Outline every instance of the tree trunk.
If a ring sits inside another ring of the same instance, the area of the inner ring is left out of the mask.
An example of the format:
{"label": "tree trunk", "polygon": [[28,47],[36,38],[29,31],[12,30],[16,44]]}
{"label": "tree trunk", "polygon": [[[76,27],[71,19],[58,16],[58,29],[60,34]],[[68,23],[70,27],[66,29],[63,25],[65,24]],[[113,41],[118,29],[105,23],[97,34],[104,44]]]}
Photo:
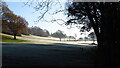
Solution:
{"label": "tree trunk", "polygon": [[97,67],[100,68],[113,68],[117,67],[118,68],[120,67],[120,62],[119,64],[120,58],[120,42],[119,44],[120,40],[119,42],[120,38],[119,40],[120,30],[119,31],[120,27],[120,23],[119,25],[120,19],[119,17],[120,15],[119,11],[118,13],[114,13],[116,12],[114,8],[111,10],[111,8],[101,8],[104,10],[100,13],[102,13],[101,22],[102,22],[101,27],[101,33],[98,37],[97,35],[98,47],[97,60],[96,58],[97,63]]}
{"label": "tree trunk", "polygon": [[119,68],[120,66],[120,62],[119,64],[120,58],[119,53],[120,55],[120,49],[119,51],[120,47],[119,43],[120,44],[119,42],[118,44],[119,40],[117,39],[115,39],[119,37],[118,34],[120,35],[120,32],[119,34],[120,31],[117,32],[115,31],[116,29],[117,28],[112,26],[114,26],[114,21],[113,24],[109,24],[109,25],[105,23],[104,24],[104,29],[102,30],[103,34],[102,32],[103,35],[100,35],[98,42],[98,51],[97,58],[98,68],[104,68],[102,67],[109,68],[113,68],[118,67]]}
{"label": "tree trunk", "polygon": [[106,41],[108,42],[104,42],[104,46],[99,47],[98,50],[97,59],[98,67],[101,68],[105,67],[106,68],[113,68],[118,67],[119,68],[120,66],[119,59],[120,61],[119,57],[120,59],[119,53],[120,55],[119,48],[114,42],[111,41],[111,42]]}
{"label": "tree trunk", "polygon": [[61,42],[61,38],[59,38],[60,40]]}
{"label": "tree trunk", "polygon": [[16,34],[14,34],[14,40],[16,40]]}
{"label": "tree trunk", "polygon": [[[95,59],[97,66],[96,64],[97,68],[115,68],[117,65],[117,68],[119,68],[120,66],[120,62],[119,64],[120,58],[120,38],[119,40],[120,36],[120,23],[119,25],[120,21],[120,9],[119,9],[115,6],[119,6],[115,4],[117,3],[115,3],[112,5],[111,5],[107,3],[106,4],[102,3],[101,4],[100,8],[101,14],[101,19],[100,32],[99,34],[99,29],[96,27],[98,27],[95,23],[91,14],[90,11],[88,4],[87,2],[86,4],[86,8],[89,10],[86,10],[88,15],[89,21],[90,19],[91,25],[92,25],[94,30],[97,37],[98,44],[97,48],[98,50],[96,56],[97,54],[96,61]],[[96,21],[98,24],[97,20]]]}

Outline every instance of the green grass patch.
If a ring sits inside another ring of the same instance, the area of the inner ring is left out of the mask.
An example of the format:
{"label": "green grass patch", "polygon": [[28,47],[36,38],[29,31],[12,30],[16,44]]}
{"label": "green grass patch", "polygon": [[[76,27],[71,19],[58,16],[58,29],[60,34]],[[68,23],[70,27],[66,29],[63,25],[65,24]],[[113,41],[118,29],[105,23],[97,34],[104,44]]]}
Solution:
{"label": "green grass patch", "polygon": [[13,40],[15,39],[2,39],[2,42],[28,42],[28,40],[23,40],[19,39]]}
{"label": "green grass patch", "polygon": [[7,35],[3,34],[0,34],[0,42],[9,42],[13,43],[16,42],[14,43],[21,42],[30,42],[27,40],[18,39],[14,40],[12,36]]}

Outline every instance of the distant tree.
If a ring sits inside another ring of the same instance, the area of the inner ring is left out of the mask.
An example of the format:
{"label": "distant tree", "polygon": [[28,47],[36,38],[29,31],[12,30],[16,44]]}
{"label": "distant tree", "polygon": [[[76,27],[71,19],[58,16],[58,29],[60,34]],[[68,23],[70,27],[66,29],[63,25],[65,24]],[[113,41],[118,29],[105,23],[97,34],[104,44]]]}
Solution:
{"label": "distant tree", "polygon": [[80,41],[83,41],[83,38],[79,38]]}
{"label": "distant tree", "polygon": [[[3,26],[8,27],[6,28],[9,29],[9,30],[14,36],[14,38],[15,40],[17,35],[22,33],[22,31],[26,30],[28,25],[28,22],[23,18],[14,14],[8,7],[9,6],[6,6],[2,5],[2,11],[3,11],[0,15],[2,15],[2,20]],[[6,25],[7,26],[5,26],[5,25]]]}
{"label": "distant tree", "polygon": [[44,29],[43,32],[44,30],[44,37],[46,37],[50,36],[50,34],[48,30]]}
{"label": "distant tree", "polygon": [[72,40],[76,40],[77,39],[73,36],[68,36],[70,42],[71,38]]}
{"label": "distant tree", "polygon": [[50,35],[53,37],[55,37],[60,39],[60,42],[62,38],[66,38],[66,34],[62,33],[64,32],[60,30],[59,30],[54,33]]}
{"label": "distant tree", "polygon": [[39,27],[35,26],[33,27],[29,27],[29,29],[28,29],[30,34],[43,37],[48,37],[50,35],[48,30],[44,29],[44,30]]}
{"label": "distant tree", "polygon": [[88,41],[89,38],[88,37],[84,37],[84,40],[85,42]]}
{"label": "distant tree", "polygon": [[77,38],[77,34],[74,35],[76,41]]}
{"label": "distant tree", "polygon": [[29,33],[33,35],[41,36],[41,33],[43,33],[43,30],[40,28],[36,26],[34,27],[29,28]]}

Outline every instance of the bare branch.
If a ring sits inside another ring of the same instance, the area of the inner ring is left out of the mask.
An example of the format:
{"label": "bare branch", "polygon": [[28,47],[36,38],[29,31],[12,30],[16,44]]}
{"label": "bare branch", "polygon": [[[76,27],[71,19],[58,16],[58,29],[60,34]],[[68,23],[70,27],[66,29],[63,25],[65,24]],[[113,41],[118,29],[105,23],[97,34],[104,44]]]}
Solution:
{"label": "bare branch", "polygon": [[51,15],[54,15],[64,11],[65,10],[56,10],[55,12],[51,13],[47,12]]}
{"label": "bare branch", "polygon": [[[39,2],[35,3],[35,6],[33,7],[35,10],[35,12],[39,11],[40,15],[38,16],[38,20],[34,22],[39,22],[40,20],[43,21],[48,22],[53,22],[51,23],[55,22],[61,26],[65,27],[65,26],[67,22],[63,19],[61,19],[57,18],[59,19],[53,18],[52,18],[53,16],[53,15],[58,14],[64,12],[63,6],[62,5],[59,0],[56,1],[58,2],[54,2],[51,0],[42,0]],[[49,21],[48,20],[44,18],[46,14],[52,15],[51,17],[52,19]],[[24,5],[28,5],[26,4],[31,5],[32,5],[32,3],[28,4],[28,2]],[[58,8],[56,9],[53,7],[55,6],[57,5],[59,6],[55,8]],[[51,11],[53,11],[54,12],[50,12],[51,9],[55,9]],[[36,0],[32,0],[32,2],[34,1]],[[75,27],[71,27],[69,28],[73,28]],[[30,1],[31,0],[29,0],[29,1]],[[60,21],[61,21],[61,22],[60,23]],[[72,25],[72,24],[71,23],[71,25]]]}
{"label": "bare branch", "polygon": [[25,7],[29,2],[31,0],[29,0],[25,3],[24,4]]}

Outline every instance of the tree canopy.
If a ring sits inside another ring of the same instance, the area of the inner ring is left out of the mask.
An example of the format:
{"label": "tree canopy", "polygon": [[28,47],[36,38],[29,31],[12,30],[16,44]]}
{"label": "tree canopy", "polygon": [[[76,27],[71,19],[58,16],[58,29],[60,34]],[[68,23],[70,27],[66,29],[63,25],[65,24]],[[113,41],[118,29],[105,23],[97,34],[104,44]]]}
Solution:
{"label": "tree canopy", "polygon": [[[117,58],[119,57],[118,54],[120,53],[119,49],[120,49],[119,45],[120,43],[119,41],[120,39],[118,38],[120,33],[119,28],[120,30],[120,22],[119,24],[120,20],[120,2],[73,2],[67,5],[69,7],[67,8],[68,14],[67,12],[69,19],[67,22],[68,25],[72,23],[75,24],[83,24],[84,26],[82,28],[83,32],[85,30],[89,31],[92,27],[93,28],[97,38],[98,46],[97,45],[98,49],[99,55],[97,58],[98,61],[99,59],[98,65],[100,68],[105,67],[110,67],[119,66],[119,61],[112,61],[116,59],[113,58]],[[111,56],[111,58],[108,57]]]}
{"label": "tree canopy", "polygon": [[[7,2],[2,2],[0,5],[1,7],[2,5],[2,12],[0,12],[0,14],[2,17],[2,25],[4,29],[2,32],[4,32],[10,33],[14,35],[14,39],[16,39],[16,35],[20,34],[24,32],[24,33],[28,31],[27,30],[28,22],[22,17],[15,15],[8,7],[6,3]],[[8,31],[9,32],[7,32],[7,31]]]}
{"label": "tree canopy", "polygon": [[62,38],[66,38],[66,34],[62,33],[64,32],[60,30],[56,31],[55,33],[51,34],[52,37],[56,37],[60,39],[60,42]]}
{"label": "tree canopy", "polygon": [[50,35],[49,31],[45,29],[41,29],[40,27],[35,26],[33,27],[29,27],[29,34],[30,34],[38,36],[45,37],[51,36]]}

